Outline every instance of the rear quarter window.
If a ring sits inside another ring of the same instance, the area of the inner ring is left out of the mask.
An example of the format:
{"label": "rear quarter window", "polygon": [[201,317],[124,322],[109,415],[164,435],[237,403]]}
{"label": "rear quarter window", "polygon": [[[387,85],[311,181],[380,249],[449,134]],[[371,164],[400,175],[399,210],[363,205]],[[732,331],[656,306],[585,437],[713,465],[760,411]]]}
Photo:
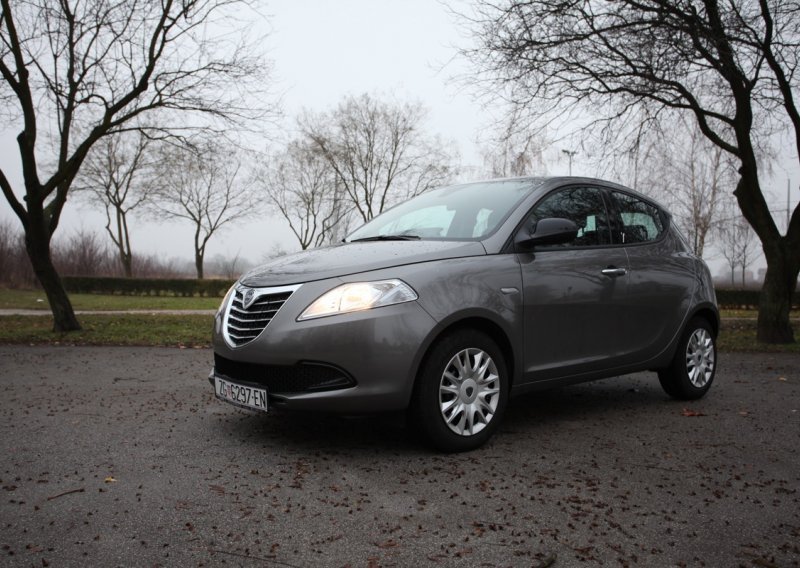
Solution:
{"label": "rear quarter window", "polygon": [[653,241],[658,239],[666,229],[660,209],[634,196],[613,191],[613,197],[622,222],[618,238],[619,244],[633,244]]}

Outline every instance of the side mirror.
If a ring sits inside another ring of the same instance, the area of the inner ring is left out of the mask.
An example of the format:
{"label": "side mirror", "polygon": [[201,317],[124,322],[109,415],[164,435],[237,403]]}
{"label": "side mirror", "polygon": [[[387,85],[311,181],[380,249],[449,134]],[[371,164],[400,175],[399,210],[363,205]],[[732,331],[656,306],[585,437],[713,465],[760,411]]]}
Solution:
{"label": "side mirror", "polygon": [[577,225],[571,220],[560,218],[546,218],[537,222],[534,228],[530,231],[525,228],[519,231],[515,239],[515,244],[519,247],[529,249],[539,245],[554,245],[572,242],[576,238],[578,231]]}

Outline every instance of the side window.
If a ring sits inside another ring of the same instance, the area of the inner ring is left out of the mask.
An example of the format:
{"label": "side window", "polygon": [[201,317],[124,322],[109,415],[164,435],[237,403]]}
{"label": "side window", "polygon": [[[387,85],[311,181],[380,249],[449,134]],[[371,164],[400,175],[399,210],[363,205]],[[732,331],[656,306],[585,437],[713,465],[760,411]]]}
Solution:
{"label": "side window", "polygon": [[526,223],[531,229],[540,219],[551,218],[564,218],[575,222],[579,229],[576,239],[572,242],[563,246],[599,246],[611,244],[611,235],[609,227],[608,218],[601,190],[587,187],[573,187],[560,190],[547,196],[535,206]]}
{"label": "side window", "polygon": [[622,226],[616,241],[621,244],[632,244],[653,241],[660,237],[665,228],[660,211],[655,207],[633,196],[617,192],[612,193],[621,218]]}

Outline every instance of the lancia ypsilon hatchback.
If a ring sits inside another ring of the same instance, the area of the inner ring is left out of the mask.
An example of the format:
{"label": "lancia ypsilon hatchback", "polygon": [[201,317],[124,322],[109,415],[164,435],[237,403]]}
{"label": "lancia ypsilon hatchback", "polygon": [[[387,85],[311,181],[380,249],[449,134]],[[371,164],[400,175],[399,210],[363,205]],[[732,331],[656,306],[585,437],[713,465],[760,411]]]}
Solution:
{"label": "lancia ypsilon hatchback", "polygon": [[615,184],[587,178],[524,178],[464,184],[429,191],[399,205],[368,222],[337,245],[281,257],[242,276],[225,297],[214,323],[214,368],[209,378],[219,399],[257,411],[280,408],[355,414],[408,409],[409,422],[440,450],[459,451],[477,448],[496,431],[511,394],[648,370],[655,371],[665,392],[679,399],[695,399],[704,395],[714,381],[719,317],[708,267],[689,248],[665,209],[647,197]]}

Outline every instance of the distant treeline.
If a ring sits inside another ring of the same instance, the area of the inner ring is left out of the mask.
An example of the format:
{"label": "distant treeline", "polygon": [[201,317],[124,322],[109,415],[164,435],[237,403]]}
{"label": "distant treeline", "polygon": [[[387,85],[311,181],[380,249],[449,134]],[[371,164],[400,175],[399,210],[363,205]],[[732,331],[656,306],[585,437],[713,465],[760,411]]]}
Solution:
{"label": "distant treeline", "polygon": [[[87,231],[79,231],[59,242],[53,243],[51,250],[53,261],[59,273],[65,280],[69,277],[105,277],[110,279],[125,280],[123,268],[115,251],[101,235]],[[24,236],[14,223],[0,221],[0,286],[25,289],[40,288],[35,276],[25,249]],[[134,255],[132,259],[133,274],[138,279],[164,279],[183,280],[195,275],[194,264],[180,260],[164,258],[151,254],[147,255]],[[208,274],[230,279],[237,277],[243,266],[236,257],[223,263],[209,262]]]}

